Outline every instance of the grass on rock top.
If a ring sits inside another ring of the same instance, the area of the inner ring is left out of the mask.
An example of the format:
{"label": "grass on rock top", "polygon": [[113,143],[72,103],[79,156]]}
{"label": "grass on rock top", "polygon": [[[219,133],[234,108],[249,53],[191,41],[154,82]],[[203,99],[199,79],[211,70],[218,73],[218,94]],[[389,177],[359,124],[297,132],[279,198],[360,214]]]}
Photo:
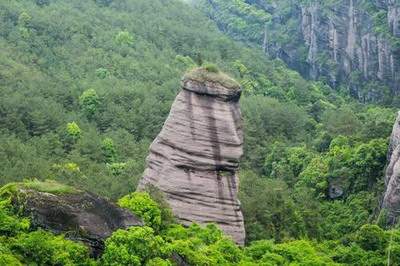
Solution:
{"label": "grass on rock top", "polygon": [[59,183],[53,180],[49,180],[41,181],[35,179],[17,183],[11,183],[5,186],[0,189],[0,196],[3,195],[8,192],[16,192],[18,188],[22,188],[34,190],[41,192],[43,192],[55,194],[74,194],[82,192],[82,191],[67,185]]}
{"label": "grass on rock top", "polygon": [[184,79],[185,80],[189,80],[187,79],[194,80],[200,82],[205,82],[207,81],[221,84],[223,86],[229,89],[234,89],[238,90],[240,88],[240,84],[235,80],[226,74],[218,70],[218,68],[214,65],[206,65],[203,67],[195,68],[185,74]]}

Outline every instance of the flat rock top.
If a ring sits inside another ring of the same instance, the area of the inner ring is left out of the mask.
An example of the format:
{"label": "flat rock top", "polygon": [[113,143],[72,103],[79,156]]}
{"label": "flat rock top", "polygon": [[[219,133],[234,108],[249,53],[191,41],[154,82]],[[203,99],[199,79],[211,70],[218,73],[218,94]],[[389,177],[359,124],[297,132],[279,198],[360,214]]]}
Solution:
{"label": "flat rock top", "polygon": [[235,101],[239,100],[242,91],[239,83],[232,78],[225,74],[221,72],[215,72],[209,71],[204,68],[196,68],[185,74],[182,80],[182,85],[183,89],[200,94],[211,96],[222,99],[228,101]]}

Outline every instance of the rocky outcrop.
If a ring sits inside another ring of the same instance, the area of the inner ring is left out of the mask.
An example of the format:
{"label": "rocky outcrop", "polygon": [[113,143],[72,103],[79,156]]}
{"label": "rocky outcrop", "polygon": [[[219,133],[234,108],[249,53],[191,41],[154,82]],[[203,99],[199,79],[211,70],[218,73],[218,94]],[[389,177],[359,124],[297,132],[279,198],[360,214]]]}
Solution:
{"label": "rocky outcrop", "polygon": [[384,215],[386,217],[382,217],[386,225],[393,225],[397,223],[400,216],[400,111],[393,127],[392,135],[391,135],[388,153],[388,165],[386,170],[385,181],[385,190],[382,203],[382,210],[381,215]]}
{"label": "rocky outcrop", "polygon": [[53,182],[40,183],[36,181],[33,186],[29,183],[13,184],[12,195],[12,202],[18,209],[22,209],[24,215],[30,218],[32,230],[40,228],[58,234],[65,234],[66,238],[82,242],[90,248],[92,256],[96,257],[100,255],[104,248],[104,240],[112,234],[116,229],[125,229],[131,226],[138,226],[143,225],[140,219],[128,211],[117,206],[106,199],[88,192],[77,190],[70,187]]}
{"label": "rocky outcrop", "polygon": [[238,180],[236,172],[239,165],[239,160],[242,155],[243,136],[241,115],[239,107],[239,100],[241,93],[240,87],[235,81],[221,73],[215,73],[199,68],[187,74],[182,81],[182,87],[173,104],[169,115],[160,133],[151,145],[144,176],[139,185],[139,189],[144,189],[147,184],[151,184],[159,188],[165,195],[167,201],[180,222],[187,225],[193,222],[202,224],[215,223],[238,243],[243,245],[245,236],[243,218],[237,196],[238,188]]}

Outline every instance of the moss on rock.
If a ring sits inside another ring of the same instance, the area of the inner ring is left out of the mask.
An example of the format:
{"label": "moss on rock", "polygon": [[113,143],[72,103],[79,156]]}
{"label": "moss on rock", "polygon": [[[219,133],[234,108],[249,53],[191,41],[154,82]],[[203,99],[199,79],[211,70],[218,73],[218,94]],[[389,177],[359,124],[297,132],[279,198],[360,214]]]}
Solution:
{"label": "moss on rock", "polygon": [[203,67],[195,68],[188,72],[184,75],[183,80],[193,80],[202,83],[208,82],[217,83],[228,89],[239,90],[240,90],[240,84],[235,80],[226,74],[220,71],[215,71],[213,66],[213,68],[207,67]]}

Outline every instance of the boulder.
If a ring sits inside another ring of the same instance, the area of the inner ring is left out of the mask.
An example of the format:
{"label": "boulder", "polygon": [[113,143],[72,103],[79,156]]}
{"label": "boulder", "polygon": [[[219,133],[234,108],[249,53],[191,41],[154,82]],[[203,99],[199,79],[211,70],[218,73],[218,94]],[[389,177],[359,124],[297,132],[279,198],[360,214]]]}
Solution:
{"label": "boulder", "polygon": [[169,115],[161,131],[151,145],[149,155],[147,159],[147,167],[139,184],[139,189],[144,189],[149,184],[156,186],[164,193],[166,199],[177,218],[183,224],[188,225],[194,222],[201,224],[216,223],[225,233],[229,235],[239,244],[244,244],[245,234],[243,217],[237,196],[238,190],[238,181],[237,172],[242,154],[243,137],[241,112],[239,106],[239,100],[241,93],[241,88],[234,80],[219,72],[212,72],[202,68],[197,68],[184,76],[182,80],[182,87],[173,104]]}
{"label": "boulder", "polygon": [[3,189],[3,195],[5,190],[10,194],[13,205],[22,210],[22,214],[30,218],[32,229],[42,229],[50,231],[56,234],[65,234],[66,238],[82,242],[90,248],[92,256],[97,257],[101,254],[104,248],[104,240],[112,234],[116,229],[125,229],[131,226],[139,226],[143,225],[142,221],[130,212],[117,206],[113,203],[106,199],[89,192],[83,191],[51,181],[42,182],[36,181],[13,184],[9,185],[7,190]]}

